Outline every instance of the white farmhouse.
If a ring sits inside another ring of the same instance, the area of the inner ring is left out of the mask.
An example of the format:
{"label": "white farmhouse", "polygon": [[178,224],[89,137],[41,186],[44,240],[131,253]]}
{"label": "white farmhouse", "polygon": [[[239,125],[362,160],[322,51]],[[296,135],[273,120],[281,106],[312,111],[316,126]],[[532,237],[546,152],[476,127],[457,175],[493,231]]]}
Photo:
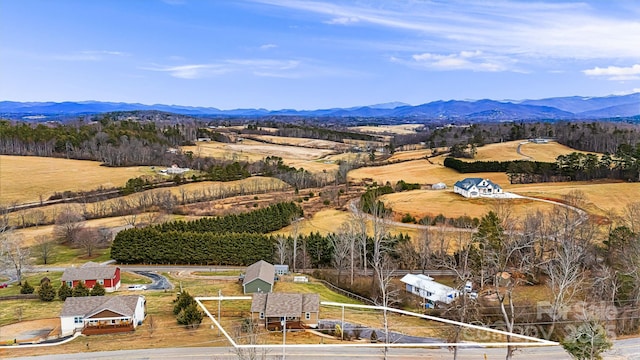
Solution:
{"label": "white farmhouse", "polygon": [[499,185],[494,183],[490,179],[474,178],[465,178],[464,180],[458,181],[454,184],[454,192],[460,194],[465,197],[469,198],[484,197],[492,197],[498,194],[502,194],[502,189]]}
{"label": "white farmhouse", "polygon": [[407,291],[422,298],[426,308],[434,308],[437,303],[442,303],[449,304],[455,300],[461,293],[460,291],[448,286],[437,282],[431,277],[421,274],[406,274],[401,280],[401,282],[405,283]]}

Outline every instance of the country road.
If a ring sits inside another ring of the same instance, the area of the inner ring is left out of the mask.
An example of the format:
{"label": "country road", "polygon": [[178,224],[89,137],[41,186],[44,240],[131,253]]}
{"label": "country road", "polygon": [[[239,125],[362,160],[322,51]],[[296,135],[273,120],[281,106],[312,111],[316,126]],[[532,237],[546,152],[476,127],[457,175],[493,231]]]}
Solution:
{"label": "country road", "polygon": [[[32,359],[53,360],[102,359],[137,360],[148,360],[159,359],[166,360],[191,359],[195,360],[206,359],[236,359],[241,358],[232,347],[200,347],[162,348],[100,352],[48,355],[33,357],[20,358],[20,349],[11,347],[0,353],[3,357],[15,357],[20,360]],[[327,346],[320,348],[287,348],[285,354],[287,359],[316,360],[339,359],[382,359],[382,348],[356,348]],[[388,358],[392,359],[423,360],[438,360],[451,359],[453,355],[448,349],[437,348],[433,349],[419,348],[390,348]],[[604,360],[640,360],[640,341],[636,339],[614,340],[613,349],[603,355]],[[512,358],[517,359],[534,360],[543,359],[566,360],[570,359],[569,355],[559,346],[518,349]],[[472,347],[459,349],[458,358],[463,360],[504,359],[506,350],[502,348],[489,348]],[[263,358],[260,352],[253,357],[249,357],[246,353],[244,358],[267,359],[283,359],[282,349],[273,349],[267,351]]]}

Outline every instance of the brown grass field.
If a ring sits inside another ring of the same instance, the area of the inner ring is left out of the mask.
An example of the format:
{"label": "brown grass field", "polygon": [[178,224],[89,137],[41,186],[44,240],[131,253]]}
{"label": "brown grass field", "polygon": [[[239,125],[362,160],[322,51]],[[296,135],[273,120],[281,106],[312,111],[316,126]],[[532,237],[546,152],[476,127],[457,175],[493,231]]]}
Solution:
{"label": "brown grass field", "polygon": [[250,135],[246,137],[254,139],[266,141],[274,144],[292,146],[308,148],[325,149],[334,150],[345,146],[343,143],[325,140],[314,139],[310,138],[302,138],[288,137],[265,135]]}
{"label": "brown grass field", "polygon": [[454,217],[467,216],[480,218],[499,202],[507,204],[513,212],[513,216],[522,217],[528,212],[543,211],[550,211],[555,205],[526,199],[491,199],[487,198],[471,199],[467,199],[455,193],[451,190],[440,191],[428,190],[414,190],[416,191],[403,192],[384,195],[381,199],[385,204],[393,209],[395,213],[402,214],[408,213],[419,219],[427,215],[434,216],[439,214],[443,214],[448,217]]}
{"label": "brown grass field", "polygon": [[40,201],[39,196],[43,196],[44,201],[55,192],[72,191],[87,191],[101,187],[123,187],[129,179],[143,175],[154,175],[153,171],[148,166],[117,168],[101,167],[99,162],[91,161],[25,156],[14,156],[0,155],[0,204],[9,205],[14,202],[22,203]]}
{"label": "brown grass field", "polygon": [[[361,168],[351,171],[348,176],[351,181],[359,181],[366,178],[371,178],[379,184],[384,184],[388,181],[392,183],[402,180],[412,183],[429,184],[433,184],[439,182],[444,182],[447,186],[452,187],[455,182],[462,179],[466,176],[455,171],[437,164],[432,164],[425,160],[415,160],[400,163],[382,166]],[[508,183],[508,179],[505,173],[477,173],[472,176],[487,178],[502,185]]]}
{"label": "brown grass field", "polygon": [[360,126],[350,127],[349,129],[367,133],[383,134],[383,133],[403,135],[408,134],[414,134],[417,128],[424,127],[420,124],[402,124],[400,125],[391,125],[369,126]]}
{"label": "brown grass field", "polygon": [[182,151],[191,151],[197,156],[207,156],[222,159],[236,161],[258,161],[263,159],[268,156],[277,156],[282,158],[285,164],[298,168],[302,167],[311,172],[335,171],[338,166],[330,162],[326,163],[319,159],[336,152],[331,149],[317,149],[286,145],[267,144],[252,140],[245,140],[241,143],[230,144],[215,142],[200,142],[195,146],[190,146],[182,147]]}

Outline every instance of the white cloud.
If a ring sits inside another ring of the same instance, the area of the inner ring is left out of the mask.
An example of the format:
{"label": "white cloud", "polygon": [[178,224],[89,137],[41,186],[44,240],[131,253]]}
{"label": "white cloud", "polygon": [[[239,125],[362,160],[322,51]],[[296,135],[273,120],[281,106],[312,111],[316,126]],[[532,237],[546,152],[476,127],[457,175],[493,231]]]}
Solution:
{"label": "white cloud", "polygon": [[346,25],[354,23],[357,23],[361,20],[357,17],[352,17],[338,17],[324,22],[332,25],[337,24],[342,25]]}
{"label": "white cloud", "polygon": [[602,77],[606,77],[610,80],[640,80],[640,64],[637,64],[627,67],[609,66],[605,68],[597,67],[591,69],[583,70],[583,73],[588,76]]}
{"label": "white cloud", "polygon": [[262,50],[267,50],[275,48],[279,47],[278,46],[274,44],[263,44],[265,45],[261,45],[260,48]]}
{"label": "white cloud", "polygon": [[174,66],[164,66],[158,65],[142,68],[145,70],[165,72],[174,77],[185,79],[195,79],[219,76],[225,74],[234,72],[247,73],[257,76],[282,77],[290,77],[289,71],[294,70],[301,62],[293,60],[248,59],[228,59],[216,63],[194,64],[189,64]]}
{"label": "white cloud", "polygon": [[467,70],[487,72],[492,72],[505,71],[509,70],[504,60],[485,55],[480,51],[462,51],[458,53],[445,55],[441,54],[428,53],[416,54],[412,56],[413,63],[403,61],[392,57],[392,61],[404,63],[411,65],[418,66],[435,70]]}
{"label": "white cloud", "polygon": [[52,55],[51,58],[55,60],[66,61],[100,61],[105,59],[109,57],[121,57],[130,56],[130,54],[123,52],[118,51],[100,50],[84,50],[66,54],[62,54]]}
{"label": "white cloud", "polygon": [[[406,30],[418,43],[428,39],[437,43],[439,52],[458,52],[463,49],[475,48],[483,51],[510,57],[516,56],[520,59],[550,58],[571,59],[638,58],[640,54],[638,39],[640,32],[640,22],[632,10],[620,11],[607,11],[584,2],[566,2],[540,1],[534,2],[506,1],[488,2],[484,1],[444,2],[420,1],[387,1],[359,2],[355,5],[334,1],[282,0],[251,0],[278,7],[320,15],[320,22],[337,25],[356,24]],[[637,4],[625,3],[624,5],[638,12],[640,8]]]}

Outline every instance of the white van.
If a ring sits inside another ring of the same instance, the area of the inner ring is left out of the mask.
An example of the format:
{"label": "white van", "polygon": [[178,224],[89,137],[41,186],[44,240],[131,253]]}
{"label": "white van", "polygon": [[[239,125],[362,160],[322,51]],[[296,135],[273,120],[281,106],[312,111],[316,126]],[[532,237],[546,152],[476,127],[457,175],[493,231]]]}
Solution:
{"label": "white van", "polygon": [[137,284],[135,285],[130,285],[128,288],[128,290],[145,290],[147,289],[146,285]]}

